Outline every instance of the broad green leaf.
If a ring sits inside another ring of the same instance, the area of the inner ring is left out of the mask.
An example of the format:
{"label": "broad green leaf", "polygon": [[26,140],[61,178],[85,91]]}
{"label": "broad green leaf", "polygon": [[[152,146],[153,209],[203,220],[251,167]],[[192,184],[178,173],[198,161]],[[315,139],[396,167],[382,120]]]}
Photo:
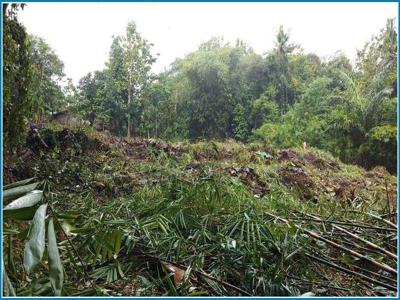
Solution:
{"label": "broad green leaf", "polygon": [[3,191],[3,203],[8,201],[13,200],[28,193],[32,191],[37,187],[39,183],[35,183],[27,185],[19,186],[10,189],[4,190]]}
{"label": "broad green leaf", "polygon": [[36,178],[33,177],[31,178],[15,182],[4,186],[3,189],[4,190],[6,190],[16,187],[27,184]]}
{"label": "broad green leaf", "polygon": [[38,207],[36,206],[31,206],[33,207],[28,207],[19,209],[11,210],[3,210],[3,216],[14,219],[19,220],[32,220],[33,217]]}
{"label": "broad green leaf", "polygon": [[41,200],[43,196],[43,191],[35,190],[30,192],[26,195],[19,198],[15,200],[9,204],[3,209],[3,213],[5,217],[7,217],[19,220],[31,220],[35,213],[37,208],[36,206]]}
{"label": "broad green leaf", "polygon": [[8,276],[4,266],[4,262],[2,262],[3,278],[3,296],[9,297],[10,296],[16,296],[16,294],[11,282]]}
{"label": "broad green leaf", "polygon": [[25,244],[24,257],[24,266],[28,274],[30,274],[42,258],[45,246],[45,218],[46,214],[47,204],[42,204],[37,210],[32,221],[29,234],[29,241]]}
{"label": "broad green leaf", "polygon": [[60,296],[63,284],[64,275],[63,268],[58,249],[54,226],[53,222],[53,218],[50,218],[48,225],[48,256],[49,260],[50,280],[52,286],[54,291],[54,296]]}
{"label": "broad green leaf", "polygon": [[35,190],[30,192],[24,196],[21,197],[8,204],[4,209],[4,211],[11,210],[15,210],[34,206],[36,204],[41,200],[43,196],[43,192],[38,190]]}

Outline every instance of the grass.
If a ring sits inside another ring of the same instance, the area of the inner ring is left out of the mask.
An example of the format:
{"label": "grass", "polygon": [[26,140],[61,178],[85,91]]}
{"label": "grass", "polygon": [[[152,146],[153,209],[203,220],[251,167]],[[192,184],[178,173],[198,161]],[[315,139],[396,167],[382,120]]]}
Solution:
{"label": "grass", "polygon": [[[140,141],[137,146],[87,129],[81,131],[91,139],[97,139],[103,144],[111,144],[108,150],[91,149],[73,140],[68,146],[37,151],[28,164],[16,163],[15,174],[34,176],[43,180],[48,202],[52,205],[67,235],[59,241],[66,277],[63,295],[119,295],[136,296],[163,295],[178,296],[213,295],[222,296],[243,295],[276,296],[280,295],[295,296],[310,292],[316,295],[341,296],[394,295],[391,291],[328,267],[310,259],[307,254],[317,255],[342,266],[359,266],[366,272],[377,272],[372,266],[359,264],[359,260],[305,234],[304,229],[312,230],[328,238],[394,267],[398,263],[378,253],[371,252],[358,242],[338,234],[329,223],[310,222],[306,214],[311,214],[325,220],[367,224],[387,228],[386,224],[372,218],[366,212],[382,215],[387,212],[386,192],[382,189],[383,177],[388,181],[391,194],[397,189],[396,178],[388,175],[371,175],[369,189],[364,188],[367,171],[357,167],[342,164],[328,154],[315,149],[294,149],[296,156],[282,161],[278,160],[280,151],[259,144],[243,145],[231,141],[170,144],[159,141]],[[370,229],[363,229],[348,225],[359,235],[396,253],[396,234]],[[9,274],[20,295],[48,295],[47,281],[31,286],[17,271]],[[318,198],[304,198],[303,191],[306,187],[302,178],[307,178],[312,185],[309,189]],[[327,186],[334,190],[342,186],[345,191],[341,197],[325,191]],[[321,168],[314,161],[332,163],[339,166]],[[255,191],[262,185],[268,190],[261,198]],[[269,214],[289,219],[290,225],[281,222]],[[68,238],[77,246],[77,254],[70,247]],[[304,158],[307,153],[314,155],[311,161]],[[391,278],[388,274],[380,273],[387,281]],[[17,250],[22,248],[13,242]]]}

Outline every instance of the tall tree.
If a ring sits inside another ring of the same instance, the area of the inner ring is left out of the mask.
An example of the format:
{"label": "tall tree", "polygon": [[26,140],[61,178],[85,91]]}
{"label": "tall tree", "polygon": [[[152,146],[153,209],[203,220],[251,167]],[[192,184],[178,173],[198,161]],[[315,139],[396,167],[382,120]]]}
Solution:
{"label": "tall tree", "polygon": [[63,69],[64,65],[51,47],[42,38],[35,36],[30,36],[31,42],[30,59],[32,63],[32,80],[33,82],[31,91],[34,104],[34,110],[37,117],[41,120],[46,119],[48,114],[52,114],[57,111],[65,108],[66,104],[64,101],[64,94],[61,87],[61,82],[64,77]]}
{"label": "tall tree", "polygon": [[[125,83],[128,94],[126,116],[127,114],[127,137],[131,137],[132,125],[132,120],[135,116],[134,113],[138,108],[146,87],[150,79],[150,75],[151,65],[156,61],[150,52],[152,44],[148,43],[148,41],[141,36],[137,30],[136,24],[132,21],[127,26],[125,36],[121,36],[122,47],[124,51],[125,68],[127,77]],[[136,116],[137,120],[140,116]]]}
{"label": "tall tree", "polygon": [[290,35],[284,31],[283,26],[280,26],[276,36],[275,44],[275,48],[273,51],[273,57],[275,61],[277,67],[277,71],[275,83],[276,85],[277,95],[279,98],[279,102],[281,114],[286,114],[288,107],[290,94],[289,96],[290,83],[291,79],[289,69],[289,56],[296,49],[296,45],[289,42]]}
{"label": "tall tree", "polygon": [[11,153],[14,146],[18,145],[23,139],[26,132],[26,127],[29,116],[30,118],[31,99],[29,95],[29,91],[31,82],[31,67],[29,55],[29,38],[23,25],[18,21],[17,16],[18,10],[25,6],[22,4],[7,4],[3,3],[3,128],[5,148],[8,153]]}

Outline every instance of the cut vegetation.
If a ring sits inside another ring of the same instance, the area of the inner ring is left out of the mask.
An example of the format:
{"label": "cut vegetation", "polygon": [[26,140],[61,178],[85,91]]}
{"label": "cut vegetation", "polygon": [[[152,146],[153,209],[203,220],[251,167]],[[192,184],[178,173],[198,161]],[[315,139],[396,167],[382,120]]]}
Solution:
{"label": "cut vegetation", "polygon": [[[313,149],[274,149],[258,144],[245,145],[232,142],[167,143],[162,141],[139,139],[129,141],[97,132],[89,127],[76,130],[51,127],[39,131],[40,135],[28,136],[25,150],[16,164],[8,169],[9,182],[33,176],[45,193],[40,202],[29,202],[28,206],[48,203],[46,222],[50,233],[56,229],[61,266],[65,272],[62,295],[184,295],[188,296],[201,295],[299,295],[310,292],[320,296],[394,295],[397,287],[397,239],[396,210],[397,189],[396,179],[380,167],[370,171],[341,163],[326,153]],[[5,259],[10,267],[8,275],[18,295],[50,295],[61,292],[52,278],[62,278],[60,271],[51,264],[58,257],[47,250],[37,266],[33,284],[27,281],[23,263],[24,243],[30,244],[27,227],[30,222],[14,220],[13,215],[5,215]],[[24,182],[24,194],[37,187],[30,182]],[[45,242],[54,249],[54,240],[49,239]],[[14,189],[6,188],[5,195]]]}

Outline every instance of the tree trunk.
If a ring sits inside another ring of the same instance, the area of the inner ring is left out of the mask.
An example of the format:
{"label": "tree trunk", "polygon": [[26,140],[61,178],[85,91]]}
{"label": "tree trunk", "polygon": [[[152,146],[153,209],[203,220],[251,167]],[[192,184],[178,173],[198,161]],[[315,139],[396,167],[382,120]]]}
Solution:
{"label": "tree trunk", "polygon": [[130,138],[131,136],[130,128],[131,126],[130,111],[131,95],[131,88],[129,85],[128,94],[128,108],[127,125],[127,138]]}

